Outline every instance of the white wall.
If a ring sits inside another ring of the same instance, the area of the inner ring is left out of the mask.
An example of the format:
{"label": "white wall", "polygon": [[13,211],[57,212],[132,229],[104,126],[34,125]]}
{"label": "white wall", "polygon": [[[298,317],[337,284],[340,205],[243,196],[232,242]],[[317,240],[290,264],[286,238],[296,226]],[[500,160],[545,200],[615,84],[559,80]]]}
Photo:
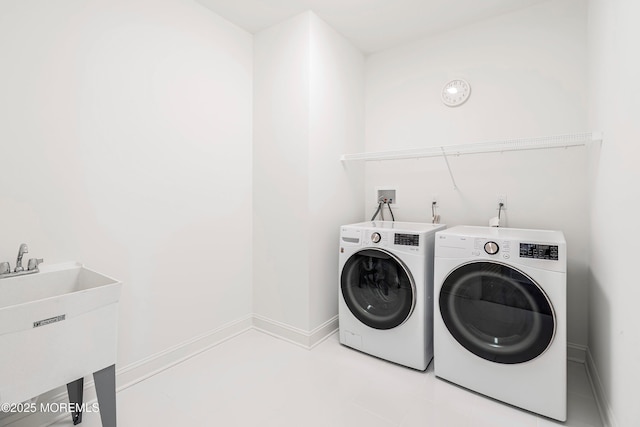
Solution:
{"label": "white wall", "polygon": [[309,303],[310,328],[313,329],[337,314],[338,284],[338,257],[339,227],[344,224],[363,221],[362,212],[364,204],[364,165],[344,165],[338,160],[342,154],[364,150],[364,58],[362,53],[315,14],[310,13],[310,121],[308,170],[309,174],[309,212],[310,216],[309,271],[310,298]]}
{"label": "white wall", "polygon": [[640,3],[621,0],[589,0],[590,106],[591,126],[603,130],[604,138],[594,175],[595,181],[591,206],[590,293],[589,347],[607,402],[607,414],[612,426],[640,426],[640,408],[638,404],[636,385],[640,383],[640,336],[638,332],[638,302],[640,298],[640,289],[638,285],[636,236],[639,230],[637,214],[640,209],[640,168],[638,168],[640,132],[638,117],[640,110],[640,57],[635,54],[640,33],[636,18],[640,15]]}
{"label": "white wall", "polygon": [[29,256],[44,258],[47,263],[77,260],[124,281],[120,310],[119,366],[124,366],[251,313],[251,208],[252,36],[225,21],[195,2],[176,0],[58,0],[3,0],[0,4],[0,94],[2,164],[0,168],[2,233],[0,259],[14,261],[19,243],[29,243]]}
{"label": "white wall", "polygon": [[308,330],[308,200],[309,110],[309,14],[302,14],[254,35],[254,60],[253,209],[253,309],[256,314],[302,329]]}
{"label": "white wall", "polygon": [[337,251],[339,226],[344,223],[361,220],[362,204],[362,168],[344,169],[338,160],[341,153],[363,149],[363,55],[311,12],[306,12],[256,34],[254,40],[254,280],[253,306],[256,314],[304,331],[310,331],[337,314]]}
{"label": "white wall", "polygon": [[[561,0],[542,3],[370,56],[366,63],[366,149],[372,151],[478,142],[482,141],[563,134],[588,130],[587,113],[587,56],[586,3],[581,0]],[[568,336],[571,343],[587,345],[587,301],[589,226],[588,150],[584,148],[461,156],[449,158],[458,189],[454,189],[443,158],[366,163],[366,215],[370,217],[376,208],[375,187],[391,186],[397,189],[397,207],[394,211],[397,220],[430,221],[432,196],[438,195],[440,220],[450,226],[461,224],[487,225],[489,218],[497,214],[496,194],[507,194],[507,207],[501,225],[510,227],[554,229],[564,230],[569,250],[568,283]],[[454,108],[445,107],[439,98],[444,83],[454,78],[465,78],[473,88],[467,104]]]}

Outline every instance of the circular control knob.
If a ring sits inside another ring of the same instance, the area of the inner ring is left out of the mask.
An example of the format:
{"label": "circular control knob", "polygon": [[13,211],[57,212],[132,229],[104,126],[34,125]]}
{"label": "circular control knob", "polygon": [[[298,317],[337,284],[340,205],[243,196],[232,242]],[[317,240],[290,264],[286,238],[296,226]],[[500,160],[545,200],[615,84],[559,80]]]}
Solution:
{"label": "circular control knob", "polygon": [[381,238],[381,236],[378,232],[374,232],[371,236],[371,239],[373,243],[377,243],[380,242]]}
{"label": "circular control knob", "polygon": [[485,243],[484,248],[485,252],[491,255],[492,255],[496,254],[499,250],[499,247],[497,243],[492,241],[488,241],[490,242]]}

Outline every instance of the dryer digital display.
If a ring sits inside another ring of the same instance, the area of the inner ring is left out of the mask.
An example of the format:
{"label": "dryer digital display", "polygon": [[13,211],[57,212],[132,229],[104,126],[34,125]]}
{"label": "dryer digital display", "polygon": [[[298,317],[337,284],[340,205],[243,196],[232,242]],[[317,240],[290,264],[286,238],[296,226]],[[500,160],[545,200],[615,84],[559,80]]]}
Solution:
{"label": "dryer digital display", "polygon": [[553,260],[558,261],[558,245],[549,245],[526,243],[520,243],[520,258],[527,258],[536,259]]}

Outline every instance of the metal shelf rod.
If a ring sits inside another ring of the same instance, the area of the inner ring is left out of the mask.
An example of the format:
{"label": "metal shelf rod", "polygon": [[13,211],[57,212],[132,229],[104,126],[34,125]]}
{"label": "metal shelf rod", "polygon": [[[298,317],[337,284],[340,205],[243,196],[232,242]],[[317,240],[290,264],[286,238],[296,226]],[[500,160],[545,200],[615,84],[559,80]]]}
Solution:
{"label": "metal shelf rod", "polygon": [[525,138],[495,141],[489,141],[467,144],[436,146],[409,149],[386,151],[345,154],[341,156],[341,161],[376,161],[410,159],[446,156],[458,156],[468,154],[477,154],[557,148],[564,148],[576,146],[583,146],[593,142],[602,142],[602,132],[585,132],[580,133],[530,138]]}

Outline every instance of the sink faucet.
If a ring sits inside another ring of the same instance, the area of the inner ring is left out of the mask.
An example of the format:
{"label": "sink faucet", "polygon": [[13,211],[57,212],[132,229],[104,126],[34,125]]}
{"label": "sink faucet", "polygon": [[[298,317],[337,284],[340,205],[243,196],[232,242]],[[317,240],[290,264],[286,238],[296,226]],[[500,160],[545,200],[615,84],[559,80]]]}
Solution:
{"label": "sink faucet", "polygon": [[9,262],[0,262],[0,279],[24,275],[27,274],[38,273],[39,271],[38,265],[43,262],[43,258],[32,258],[28,260],[28,265],[26,271],[22,264],[23,255],[28,252],[28,245],[24,243],[20,245],[17,257],[15,269],[12,272]]}
{"label": "sink faucet", "polygon": [[24,269],[22,265],[22,259],[24,254],[29,252],[28,251],[28,246],[24,243],[20,245],[18,253],[16,262],[16,266],[14,270],[14,272],[20,272],[24,271]]}

